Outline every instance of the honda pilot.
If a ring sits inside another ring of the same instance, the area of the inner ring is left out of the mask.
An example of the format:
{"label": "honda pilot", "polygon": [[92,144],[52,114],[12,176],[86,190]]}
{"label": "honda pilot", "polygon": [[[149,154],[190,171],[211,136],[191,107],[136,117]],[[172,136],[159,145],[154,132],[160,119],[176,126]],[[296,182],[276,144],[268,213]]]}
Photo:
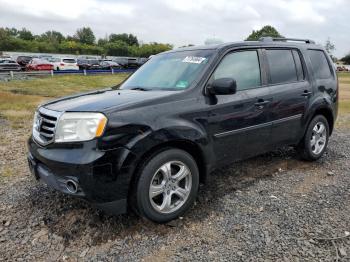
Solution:
{"label": "honda pilot", "polygon": [[40,106],[35,113],[32,135],[28,141],[28,160],[31,171],[37,179],[64,193],[86,199],[97,207],[115,214],[124,213],[131,209],[141,216],[159,223],[167,222],[184,214],[194,203],[200,184],[205,182],[213,169],[285,146],[294,146],[303,160],[314,161],[320,158],[325,152],[329,138],[333,131],[338,109],[338,81],[331,59],[324,49],[310,40],[264,38],[259,41],[229,43],[213,46],[183,48],[162,53],[154,56],[120,85],[98,91],[75,95],[55,100]]}

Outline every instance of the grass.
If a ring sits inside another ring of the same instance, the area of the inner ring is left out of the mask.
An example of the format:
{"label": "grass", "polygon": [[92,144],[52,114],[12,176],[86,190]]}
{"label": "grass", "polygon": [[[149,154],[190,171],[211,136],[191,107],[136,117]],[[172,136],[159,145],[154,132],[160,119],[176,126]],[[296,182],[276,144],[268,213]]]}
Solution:
{"label": "grass", "polygon": [[100,75],[90,76],[70,75],[31,79],[29,80],[16,80],[8,82],[0,82],[0,117],[4,118],[10,122],[12,127],[17,128],[22,128],[31,118],[36,107],[40,104],[51,99],[76,93],[100,89],[116,85],[123,81],[128,75],[126,74],[115,74],[113,75]]}
{"label": "grass", "polygon": [[339,112],[340,116],[346,115],[350,114],[350,73],[339,73],[338,76],[340,85],[339,96]]}
{"label": "grass", "polygon": [[69,75],[49,77],[32,79],[24,81],[22,80],[15,80],[10,82],[6,82],[0,83],[0,91],[4,91],[9,92],[16,94],[29,95],[37,95],[47,97],[58,97],[68,95],[79,92],[94,90],[112,86],[118,84],[126,78],[128,74],[116,74],[112,75],[97,75],[93,76],[73,75]]}

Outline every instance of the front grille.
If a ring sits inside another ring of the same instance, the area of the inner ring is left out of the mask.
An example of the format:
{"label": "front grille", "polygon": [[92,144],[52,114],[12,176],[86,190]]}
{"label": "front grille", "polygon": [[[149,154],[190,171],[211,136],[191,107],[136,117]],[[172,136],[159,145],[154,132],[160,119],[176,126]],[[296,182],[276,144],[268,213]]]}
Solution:
{"label": "front grille", "polygon": [[38,111],[36,117],[33,129],[33,133],[34,139],[38,142],[43,145],[46,145],[54,141],[56,124],[58,119],[61,114],[61,112],[46,109],[46,108],[41,107]]}

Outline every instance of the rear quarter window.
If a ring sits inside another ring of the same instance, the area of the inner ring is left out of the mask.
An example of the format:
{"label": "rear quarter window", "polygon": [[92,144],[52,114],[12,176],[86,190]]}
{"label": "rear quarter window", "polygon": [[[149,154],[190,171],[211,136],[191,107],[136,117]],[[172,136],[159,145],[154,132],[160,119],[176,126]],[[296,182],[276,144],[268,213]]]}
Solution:
{"label": "rear quarter window", "polygon": [[332,75],[328,61],[324,52],[320,50],[308,50],[308,52],[311,62],[311,66],[315,75],[316,79],[327,79],[332,78]]}

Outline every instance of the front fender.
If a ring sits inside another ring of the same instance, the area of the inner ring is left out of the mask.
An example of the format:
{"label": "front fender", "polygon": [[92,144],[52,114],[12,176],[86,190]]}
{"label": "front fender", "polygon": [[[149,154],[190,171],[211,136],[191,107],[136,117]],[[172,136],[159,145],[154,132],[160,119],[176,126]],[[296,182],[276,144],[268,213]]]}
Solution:
{"label": "front fender", "polygon": [[209,159],[212,155],[212,149],[210,145],[208,135],[202,130],[195,127],[186,125],[188,126],[171,126],[148,132],[133,138],[126,146],[128,148],[136,155],[141,158],[146,153],[156,147],[158,147],[164,144],[174,142],[179,142],[190,143],[198,147],[204,156],[205,160]]}

